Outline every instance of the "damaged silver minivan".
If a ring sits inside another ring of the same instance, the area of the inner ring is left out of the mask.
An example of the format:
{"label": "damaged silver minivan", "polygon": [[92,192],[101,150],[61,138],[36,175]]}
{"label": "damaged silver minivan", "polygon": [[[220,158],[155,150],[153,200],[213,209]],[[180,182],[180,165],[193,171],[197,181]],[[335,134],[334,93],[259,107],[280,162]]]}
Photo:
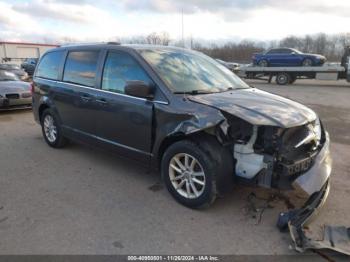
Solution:
{"label": "damaged silver minivan", "polygon": [[310,109],[296,102],[249,86],[229,70],[214,60],[198,52],[176,48],[144,45],[121,45],[113,43],[103,44],[65,46],[50,50],[41,59],[34,75],[33,108],[35,118],[42,126],[43,136],[51,147],[62,147],[69,139],[100,146],[147,163],[160,170],[168,190],[177,201],[191,208],[207,206],[234,183],[242,182],[263,187],[302,191],[309,196],[311,204],[324,202],[328,193],[331,170],[331,159],[329,149],[329,137],[316,113]]}

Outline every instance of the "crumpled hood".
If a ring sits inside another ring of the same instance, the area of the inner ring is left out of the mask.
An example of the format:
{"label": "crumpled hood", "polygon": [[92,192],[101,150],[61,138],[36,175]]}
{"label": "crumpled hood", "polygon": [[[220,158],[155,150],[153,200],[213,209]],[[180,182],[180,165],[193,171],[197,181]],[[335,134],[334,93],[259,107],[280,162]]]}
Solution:
{"label": "crumpled hood", "polygon": [[15,93],[30,92],[30,88],[31,88],[29,83],[20,81],[0,81],[0,95],[11,93]]}
{"label": "crumpled hood", "polygon": [[264,91],[254,88],[247,89],[242,89],[219,93],[201,95],[189,96],[191,101],[207,105],[236,116],[254,125],[262,125],[277,126],[285,128],[302,125],[315,120],[318,117],[314,111],[303,105],[293,101]]}

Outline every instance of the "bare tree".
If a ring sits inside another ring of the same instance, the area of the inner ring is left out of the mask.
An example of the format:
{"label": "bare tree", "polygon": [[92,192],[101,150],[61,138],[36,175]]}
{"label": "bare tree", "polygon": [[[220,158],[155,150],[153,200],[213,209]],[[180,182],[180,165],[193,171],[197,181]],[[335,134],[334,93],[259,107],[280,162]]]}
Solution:
{"label": "bare tree", "polygon": [[168,46],[170,42],[170,37],[168,33],[163,31],[163,33],[162,31],[159,35],[160,41],[161,43],[159,44],[166,46]]}
{"label": "bare tree", "polygon": [[146,37],[146,41],[148,44],[161,45],[169,45],[170,42],[170,38],[168,33],[167,32],[163,32],[159,33],[154,32],[150,34]]}
{"label": "bare tree", "polygon": [[154,32],[150,34],[146,37],[146,40],[148,44],[159,45],[161,41],[161,40],[157,33],[155,32]]}
{"label": "bare tree", "polygon": [[[232,61],[244,63],[249,63],[254,53],[262,52],[270,48],[285,47],[295,48],[306,53],[316,53],[324,55],[327,57],[328,61],[340,61],[346,45],[350,45],[350,33],[345,33],[329,35],[320,32],[320,34],[300,36],[294,36],[292,35],[279,40],[267,41],[251,41],[245,40],[238,42],[229,42],[223,43],[211,42],[206,42],[202,40],[195,39],[191,36],[187,41],[192,48],[193,49],[198,50],[214,58],[218,58],[227,61]],[[122,38],[120,41],[124,43],[141,44],[170,45],[178,46],[182,47],[182,40],[171,40],[169,34],[166,32],[154,32],[146,36],[136,36],[129,38]],[[74,39],[65,38],[66,42],[74,42]]]}

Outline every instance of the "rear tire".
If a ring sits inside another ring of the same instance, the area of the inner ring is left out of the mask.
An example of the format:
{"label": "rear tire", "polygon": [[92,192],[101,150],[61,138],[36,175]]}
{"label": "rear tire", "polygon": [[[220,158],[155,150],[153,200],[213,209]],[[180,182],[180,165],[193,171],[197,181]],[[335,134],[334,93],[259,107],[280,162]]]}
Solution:
{"label": "rear tire", "polygon": [[208,152],[200,147],[198,144],[188,140],[182,140],[171,145],[164,153],[161,164],[161,172],[166,186],[171,195],[180,203],[190,208],[201,208],[206,207],[214,202],[217,196],[216,174],[220,172],[220,169],[216,163],[210,155],[216,152]]}
{"label": "rear tire", "polygon": [[287,73],[283,72],[282,73],[278,73],[276,77],[276,83],[279,85],[286,85],[290,83],[291,76]]}
{"label": "rear tire", "polygon": [[260,60],[258,63],[258,66],[263,67],[268,67],[268,64],[267,60],[263,59],[264,60]]}
{"label": "rear tire", "polygon": [[41,118],[41,122],[42,132],[45,140],[48,145],[54,148],[61,148],[65,146],[67,144],[68,140],[62,135],[61,128],[56,116],[50,108],[46,108],[42,114]]}

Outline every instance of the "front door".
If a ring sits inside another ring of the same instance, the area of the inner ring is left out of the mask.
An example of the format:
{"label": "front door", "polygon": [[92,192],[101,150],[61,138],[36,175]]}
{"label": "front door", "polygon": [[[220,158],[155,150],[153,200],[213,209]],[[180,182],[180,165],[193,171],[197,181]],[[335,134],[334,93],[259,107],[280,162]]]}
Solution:
{"label": "front door", "polygon": [[127,81],[134,80],[140,80],[152,85],[152,81],[140,64],[128,53],[123,51],[109,51],[107,54],[102,75],[101,86],[101,90],[96,98],[96,103],[98,107],[97,136],[116,149],[123,154],[142,160],[147,160],[150,155],[152,143],[152,121],[153,103],[145,99],[125,95],[124,89]]}

